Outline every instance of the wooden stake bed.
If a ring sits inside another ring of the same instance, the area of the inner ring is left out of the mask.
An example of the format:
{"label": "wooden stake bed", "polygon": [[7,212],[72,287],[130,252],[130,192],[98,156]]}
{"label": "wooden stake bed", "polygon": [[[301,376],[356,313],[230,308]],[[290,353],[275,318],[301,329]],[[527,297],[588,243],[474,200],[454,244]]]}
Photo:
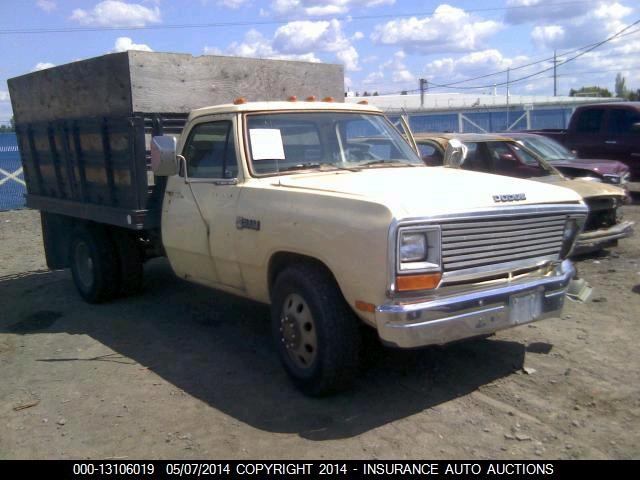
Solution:
{"label": "wooden stake bed", "polygon": [[150,135],[180,134],[190,110],[206,106],[229,103],[241,96],[253,101],[285,100],[289,95],[344,98],[343,66],[314,63],[215,56],[195,57],[179,54],[129,51],[76,62],[13,78],[8,81],[27,188],[27,206],[45,211],[135,229],[158,228],[163,184],[159,179],[150,182],[148,148]]}

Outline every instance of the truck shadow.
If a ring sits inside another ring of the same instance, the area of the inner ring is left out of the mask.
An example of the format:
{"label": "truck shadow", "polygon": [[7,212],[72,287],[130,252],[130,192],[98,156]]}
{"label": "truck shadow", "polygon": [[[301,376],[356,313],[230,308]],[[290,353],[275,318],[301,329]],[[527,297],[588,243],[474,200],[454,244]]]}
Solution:
{"label": "truck shadow", "polygon": [[145,367],[188,394],[225,413],[256,428],[272,432],[297,434],[306,439],[317,440],[348,438],[436,406],[469,393],[482,386],[522,368],[526,349],[519,343],[490,339],[471,341],[446,347],[412,351],[401,351],[372,346],[367,352],[362,371],[353,389],[339,395],[318,399],[304,397],[291,385],[271,347],[268,307],[177,280],[165,262],[155,261],[146,267],[145,291],[142,295],[99,306],[86,305],[76,295],[67,271],[0,279],[0,297],[6,301],[0,316],[0,334],[27,335],[45,333],[87,334],[116,353],[93,359],[48,357],[46,353],[35,362],[52,362],[85,360],[129,363],[136,368]]}

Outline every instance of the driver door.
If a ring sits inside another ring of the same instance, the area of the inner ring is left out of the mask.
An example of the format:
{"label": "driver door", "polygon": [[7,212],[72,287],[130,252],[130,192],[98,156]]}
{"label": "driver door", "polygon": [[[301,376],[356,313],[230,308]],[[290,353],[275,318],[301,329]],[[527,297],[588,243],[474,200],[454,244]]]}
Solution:
{"label": "driver door", "polygon": [[239,191],[235,117],[231,115],[222,115],[208,118],[193,127],[183,147],[179,185],[171,182],[167,185],[167,196],[173,199],[173,206],[163,225],[163,237],[169,258],[177,273],[184,272],[187,278],[192,275],[194,280],[211,285],[224,285],[240,289],[244,287],[235,251],[236,214]]}

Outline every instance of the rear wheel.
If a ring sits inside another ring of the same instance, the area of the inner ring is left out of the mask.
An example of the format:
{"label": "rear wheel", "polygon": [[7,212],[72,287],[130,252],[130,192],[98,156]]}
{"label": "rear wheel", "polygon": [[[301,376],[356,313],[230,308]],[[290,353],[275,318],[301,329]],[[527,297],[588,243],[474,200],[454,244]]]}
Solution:
{"label": "rear wheel", "polygon": [[347,304],[335,282],[329,274],[312,265],[302,264],[286,268],[277,278],[273,290],[271,311],[272,319],[272,330],[278,353],[285,369],[297,387],[307,394],[316,396],[335,392],[347,388],[355,377],[358,367],[360,339],[359,322]]}
{"label": "rear wheel", "polygon": [[72,236],[69,261],[75,286],[82,298],[90,303],[100,303],[114,298],[120,290],[120,278],[116,250],[105,230],[100,227],[77,227]]}

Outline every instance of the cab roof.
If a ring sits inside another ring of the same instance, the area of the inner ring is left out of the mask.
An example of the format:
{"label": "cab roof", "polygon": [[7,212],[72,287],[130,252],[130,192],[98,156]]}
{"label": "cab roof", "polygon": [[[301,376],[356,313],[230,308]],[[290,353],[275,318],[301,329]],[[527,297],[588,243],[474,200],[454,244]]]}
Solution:
{"label": "cab roof", "polygon": [[189,116],[189,120],[207,115],[226,113],[265,112],[288,111],[351,111],[373,113],[381,113],[380,109],[371,105],[365,105],[337,102],[313,101],[270,101],[266,102],[249,102],[237,104],[226,104],[206,107],[193,110]]}

